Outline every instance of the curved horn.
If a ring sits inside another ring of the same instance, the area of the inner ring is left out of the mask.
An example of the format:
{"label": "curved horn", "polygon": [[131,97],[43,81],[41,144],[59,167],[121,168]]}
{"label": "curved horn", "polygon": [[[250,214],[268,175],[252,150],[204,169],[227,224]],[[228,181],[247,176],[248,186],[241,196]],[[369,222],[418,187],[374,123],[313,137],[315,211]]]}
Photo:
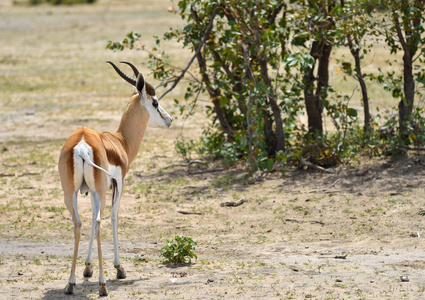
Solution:
{"label": "curved horn", "polygon": [[132,69],[134,73],[135,76],[137,77],[139,73],[139,72],[135,66],[129,62],[123,61],[119,62],[122,63],[129,65]]}
{"label": "curved horn", "polygon": [[[155,90],[153,86],[147,82],[145,82],[146,86],[147,93],[152,96],[155,96]],[[122,63],[129,65],[132,69],[136,77],[139,75],[139,71],[138,70],[134,65],[129,62],[123,61],[119,62]]]}
{"label": "curved horn", "polygon": [[112,66],[115,70],[123,79],[129,83],[134,86],[136,86],[136,80],[131,78],[121,71],[115,64],[110,61],[108,61],[106,62],[112,65]]}

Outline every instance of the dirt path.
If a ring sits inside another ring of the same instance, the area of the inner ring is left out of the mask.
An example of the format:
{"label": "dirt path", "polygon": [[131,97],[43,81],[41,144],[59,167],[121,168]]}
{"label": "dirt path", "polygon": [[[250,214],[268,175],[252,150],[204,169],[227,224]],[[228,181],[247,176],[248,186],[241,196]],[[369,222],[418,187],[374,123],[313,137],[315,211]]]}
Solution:
{"label": "dirt path", "polygon": [[[157,299],[184,298],[210,299],[223,298],[245,299],[249,298],[288,299],[423,299],[423,284],[425,277],[422,271],[424,264],[424,255],[421,251],[397,253],[384,251],[365,253],[353,253],[353,249],[340,249],[336,251],[306,248],[300,250],[275,248],[273,253],[265,253],[258,249],[251,249],[257,253],[255,258],[248,258],[242,255],[227,256],[227,258],[208,257],[200,247],[201,260],[190,266],[169,267],[143,254],[146,248],[122,243],[121,249],[127,259],[125,264],[128,278],[124,280],[108,280],[109,297],[121,299],[124,295],[130,298],[153,298]],[[14,243],[2,243],[2,257],[13,257],[12,267],[8,258],[4,259],[1,268],[2,295],[16,299],[57,299],[63,297],[63,284],[70,259],[65,259],[66,249],[70,252],[72,248],[71,244]],[[76,292],[72,299],[96,298],[98,285],[95,278],[78,281]],[[106,273],[113,278],[114,271],[111,265],[112,255],[105,255],[109,261],[106,265]],[[400,282],[400,276],[408,276],[409,282]],[[111,245],[105,244],[106,252],[112,253]],[[27,263],[39,259],[40,263]],[[78,271],[83,272],[81,262]],[[83,246],[82,253],[86,252]]]}

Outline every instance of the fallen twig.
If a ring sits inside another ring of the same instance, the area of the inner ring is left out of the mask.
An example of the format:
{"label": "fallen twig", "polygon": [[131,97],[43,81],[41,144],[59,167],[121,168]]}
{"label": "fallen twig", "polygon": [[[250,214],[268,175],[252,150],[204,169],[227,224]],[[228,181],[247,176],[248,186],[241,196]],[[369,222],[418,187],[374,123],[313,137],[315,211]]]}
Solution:
{"label": "fallen twig", "polygon": [[242,198],[238,200],[233,202],[225,202],[220,204],[220,206],[225,207],[234,207],[239,206],[246,202],[247,201],[243,198]]}
{"label": "fallen twig", "polygon": [[29,176],[41,175],[41,173],[34,173],[30,172],[27,172],[23,173],[19,175],[18,176],[18,177]]}
{"label": "fallen twig", "polygon": [[317,224],[324,225],[324,222],[316,220],[302,220],[291,218],[286,218],[285,221],[290,222],[303,223],[308,222],[313,224]]}
{"label": "fallen twig", "polygon": [[192,215],[190,214],[197,215],[202,215],[204,214],[200,212],[196,212],[182,211],[176,211],[179,213],[186,215]]}
{"label": "fallen twig", "polygon": [[0,173],[0,177],[15,177],[15,174],[11,173]]}
{"label": "fallen twig", "polygon": [[6,167],[10,167],[13,168],[18,166],[18,164],[10,165],[11,164],[2,163],[2,165]]}
{"label": "fallen twig", "polygon": [[306,166],[311,168],[314,169],[324,172],[328,173],[335,174],[335,172],[334,170],[326,169],[322,167],[316,165],[310,162],[309,162],[302,157],[300,157],[301,165],[302,166]]}
{"label": "fallen twig", "polygon": [[313,193],[318,192],[325,191],[331,188],[336,185],[339,181],[341,179],[338,179],[336,180],[330,185],[324,188],[318,189],[313,190],[308,193]]}

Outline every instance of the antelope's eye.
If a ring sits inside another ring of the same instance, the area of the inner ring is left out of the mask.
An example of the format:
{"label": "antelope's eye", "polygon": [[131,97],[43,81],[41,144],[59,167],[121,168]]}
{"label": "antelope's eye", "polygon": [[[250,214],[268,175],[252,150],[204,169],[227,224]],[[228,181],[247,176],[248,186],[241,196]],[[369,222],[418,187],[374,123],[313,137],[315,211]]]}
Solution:
{"label": "antelope's eye", "polygon": [[154,108],[158,108],[158,101],[153,101],[153,103],[152,103],[154,107]]}

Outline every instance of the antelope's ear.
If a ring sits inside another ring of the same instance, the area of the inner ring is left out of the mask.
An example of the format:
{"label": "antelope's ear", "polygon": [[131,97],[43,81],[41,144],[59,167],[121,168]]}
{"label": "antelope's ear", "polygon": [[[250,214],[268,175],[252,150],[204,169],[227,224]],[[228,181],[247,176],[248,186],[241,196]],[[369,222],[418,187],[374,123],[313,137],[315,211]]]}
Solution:
{"label": "antelope's ear", "polygon": [[142,73],[140,73],[137,75],[136,84],[137,91],[143,95],[146,95],[146,88],[145,81],[144,77]]}
{"label": "antelope's ear", "polygon": [[155,89],[154,88],[150,83],[146,82],[146,90],[148,94],[152,97],[156,95],[155,93]]}

